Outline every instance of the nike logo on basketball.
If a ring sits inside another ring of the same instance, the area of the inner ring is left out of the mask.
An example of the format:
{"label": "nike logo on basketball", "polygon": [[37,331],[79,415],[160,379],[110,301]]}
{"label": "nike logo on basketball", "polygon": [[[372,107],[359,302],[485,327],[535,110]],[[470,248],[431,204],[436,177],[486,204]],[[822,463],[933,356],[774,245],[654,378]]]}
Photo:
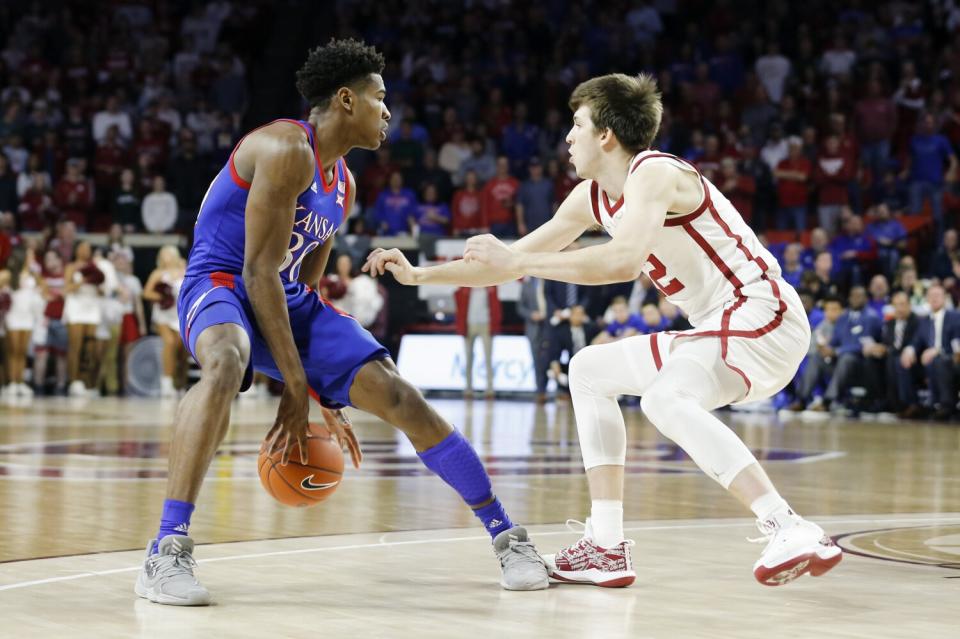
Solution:
{"label": "nike logo on basketball", "polygon": [[331,488],[337,485],[339,481],[325,483],[315,484],[311,481],[315,475],[311,475],[303,479],[301,483],[301,487],[307,490],[323,490]]}

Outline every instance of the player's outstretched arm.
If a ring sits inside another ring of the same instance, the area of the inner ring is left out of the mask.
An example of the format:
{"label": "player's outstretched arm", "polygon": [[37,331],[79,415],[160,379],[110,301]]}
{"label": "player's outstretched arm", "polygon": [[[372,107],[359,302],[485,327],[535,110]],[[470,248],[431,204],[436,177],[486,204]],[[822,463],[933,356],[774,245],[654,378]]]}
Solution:
{"label": "player's outstretched arm", "polygon": [[[413,267],[399,249],[378,249],[371,252],[361,270],[377,277],[389,271],[401,283],[407,285],[432,284],[443,284],[475,287],[496,285],[519,278],[521,274],[503,264],[458,260],[427,267]],[[511,250],[523,252],[549,252],[563,250],[593,225],[593,219],[590,213],[589,192],[589,182],[581,182],[563,202],[551,220],[511,245]]]}
{"label": "player's outstretched arm", "polygon": [[245,239],[243,279],[259,328],[284,379],[285,387],[274,428],[271,448],[285,440],[282,462],[286,463],[293,444],[299,442],[302,459],[306,452],[305,439],[309,409],[309,396],[306,376],[292,335],[284,290],[280,279],[279,268],[287,252],[293,227],[297,196],[311,184],[314,173],[313,151],[302,135],[292,136],[278,134],[274,136],[263,135],[247,139],[252,148],[247,149],[246,165],[254,168],[245,213]]}
{"label": "player's outstretched arm", "polygon": [[603,244],[559,253],[519,251],[512,246],[508,247],[489,234],[468,239],[464,259],[469,263],[496,264],[522,275],[586,285],[596,285],[630,281],[639,276],[650,252],[650,248],[676,198],[679,170],[665,164],[649,164],[639,168],[627,178],[623,194],[625,210],[615,237]]}

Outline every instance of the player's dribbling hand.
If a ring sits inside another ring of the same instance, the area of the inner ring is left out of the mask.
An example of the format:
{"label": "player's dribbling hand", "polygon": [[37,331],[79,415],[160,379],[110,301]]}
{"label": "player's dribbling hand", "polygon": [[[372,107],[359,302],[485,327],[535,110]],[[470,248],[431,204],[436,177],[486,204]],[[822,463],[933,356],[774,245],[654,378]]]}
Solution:
{"label": "player's dribbling hand", "polygon": [[306,464],[307,458],[306,437],[308,429],[309,403],[309,394],[305,388],[299,388],[297,384],[288,383],[284,388],[274,425],[268,434],[269,450],[274,453],[282,443],[281,465],[287,465],[294,444],[298,444],[300,452],[301,463]]}
{"label": "player's dribbling hand", "polygon": [[360,270],[374,277],[382,276],[386,272],[390,272],[399,283],[406,285],[416,284],[416,270],[398,248],[391,249],[375,248],[368,256],[366,261]]}
{"label": "player's dribbling hand", "polygon": [[352,424],[342,410],[323,407],[322,412],[327,429],[337,441],[341,447],[346,449],[349,453],[353,464],[355,468],[359,469],[363,456],[360,445],[352,428]]}

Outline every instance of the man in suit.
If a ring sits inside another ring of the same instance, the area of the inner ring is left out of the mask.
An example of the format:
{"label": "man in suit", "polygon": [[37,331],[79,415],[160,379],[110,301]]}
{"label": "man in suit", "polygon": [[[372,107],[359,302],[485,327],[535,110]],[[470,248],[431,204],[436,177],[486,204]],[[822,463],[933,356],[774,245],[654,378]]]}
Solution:
{"label": "man in suit", "polygon": [[558,382],[558,397],[561,392],[565,395],[569,395],[567,379],[568,364],[575,354],[591,343],[600,330],[590,321],[585,309],[582,305],[574,305],[570,310],[569,321],[560,324],[553,328],[552,346],[550,366]]}
{"label": "man in suit", "polygon": [[547,372],[549,365],[551,349],[551,332],[548,320],[548,307],[545,292],[545,282],[542,278],[526,277],[522,282],[520,298],[517,304],[517,312],[525,321],[525,334],[530,343],[534,367],[537,392],[536,400],[540,405],[546,401]]}
{"label": "man in suit", "polygon": [[920,324],[920,319],[912,310],[908,294],[903,291],[896,291],[890,299],[894,315],[884,323],[882,334],[882,346],[885,351],[885,368],[886,394],[890,408],[898,411],[898,415],[903,418],[919,417],[921,413],[916,388],[916,378],[922,376],[922,371],[919,366],[904,368],[900,362],[903,351],[914,341]]}
{"label": "man in suit", "polygon": [[578,305],[583,307],[588,314],[588,317],[592,317],[593,306],[595,299],[596,287],[573,284],[550,280],[545,280],[544,291],[547,304],[548,319],[552,326],[556,326],[561,322],[567,320],[573,307]]}
{"label": "man in suit", "polygon": [[830,404],[840,399],[853,384],[854,380],[863,380],[869,394],[876,391],[878,377],[878,362],[873,347],[880,341],[882,325],[880,317],[867,306],[868,298],[864,286],[853,286],[848,297],[848,309],[838,319],[829,345],[836,356],[835,370],[824,396],[823,410],[829,409]]}
{"label": "man in suit", "polygon": [[796,386],[796,398],[790,409],[794,411],[803,411],[809,403],[811,410],[816,410],[823,405],[823,399],[819,397],[810,403],[817,385],[830,379],[836,362],[835,353],[830,344],[839,318],[844,311],[841,299],[835,296],[829,296],[824,299],[822,312],[817,315],[810,314],[812,329],[809,350]]}
{"label": "man in suit", "polygon": [[933,284],[927,291],[926,299],[930,309],[930,315],[922,321],[912,344],[904,349],[901,358],[901,364],[908,369],[919,361],[926,371],[935,410],[933,417],[939,420],[948,420],[956,413],[958,366],[960,358],[960,312],[948,310],[945,305],[946,299],[945,289],[940,284]]}

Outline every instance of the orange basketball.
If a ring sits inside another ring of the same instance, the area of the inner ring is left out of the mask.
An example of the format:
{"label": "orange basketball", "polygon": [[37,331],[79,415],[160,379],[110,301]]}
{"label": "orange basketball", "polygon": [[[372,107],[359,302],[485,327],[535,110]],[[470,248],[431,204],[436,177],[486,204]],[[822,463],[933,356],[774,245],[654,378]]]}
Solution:
{"label": "orange basketball", "polygon": [[287,466],[281,466],[282,449],[269,454],[261,452],[258,459],[258,469],[261,482],[266,491],[278,501],[288,506],[299,507],[307,507],[315,505],[325,500],[335,491],[341,480],[344,466],[344,458],[342,450],[338,443],[334,440],[324,425],[310,423],[307,435],[307,464],[301,464],[299,446],[294,443]]}

